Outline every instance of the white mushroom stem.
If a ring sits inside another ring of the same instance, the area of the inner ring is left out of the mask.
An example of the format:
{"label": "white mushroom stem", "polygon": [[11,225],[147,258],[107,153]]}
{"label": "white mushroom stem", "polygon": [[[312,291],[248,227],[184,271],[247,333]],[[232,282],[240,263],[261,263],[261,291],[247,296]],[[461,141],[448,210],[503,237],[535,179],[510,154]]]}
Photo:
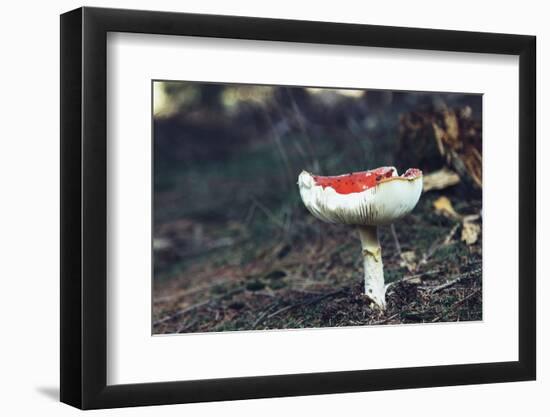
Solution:
{"label": "white mushroom stem", "polygon": [[362,248],[362,252],[364,260],[364,265],[365,293],[380,309],[384,310],[386,306],[385,296],[386,290],[386,286],[384,280],[383,265],[381,253],[381,249],[378,237],[378,226],[358,226]]}

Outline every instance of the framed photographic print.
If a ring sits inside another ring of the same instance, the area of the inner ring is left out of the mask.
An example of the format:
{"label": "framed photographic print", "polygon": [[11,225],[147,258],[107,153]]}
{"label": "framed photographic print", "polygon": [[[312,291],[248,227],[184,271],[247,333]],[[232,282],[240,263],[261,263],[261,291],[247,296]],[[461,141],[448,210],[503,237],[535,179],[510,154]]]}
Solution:
{"label": "framed photographic print", "polygon": [[531,380],[536,376],[535,242],[535,38],[531,36],[113,9],[82,8],[61,15],[61,401],[85,409]]}

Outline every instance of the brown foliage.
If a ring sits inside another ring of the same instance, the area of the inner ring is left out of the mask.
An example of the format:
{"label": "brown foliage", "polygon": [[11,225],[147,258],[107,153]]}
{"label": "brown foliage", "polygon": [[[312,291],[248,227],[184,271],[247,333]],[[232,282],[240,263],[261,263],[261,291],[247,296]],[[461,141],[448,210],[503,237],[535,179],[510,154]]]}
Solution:
{"label": "brown foliage", "polygon": [[398,159],[404,166],[416,166],[428,173],[446,166],[454,171],[469,185],[480,190],[482,186],[482,141],[481,122],[473,119],[471,109],[467,106],[461,109],[448,109],[431,112],[414,112],[404,113],[400,119],[400,135]]}

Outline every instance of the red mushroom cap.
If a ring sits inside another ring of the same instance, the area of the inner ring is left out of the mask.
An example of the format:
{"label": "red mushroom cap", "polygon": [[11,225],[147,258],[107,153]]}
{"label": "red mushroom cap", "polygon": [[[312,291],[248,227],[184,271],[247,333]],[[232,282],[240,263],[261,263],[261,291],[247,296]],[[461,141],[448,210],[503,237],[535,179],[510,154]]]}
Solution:
{"label": "red mushroom cap", "polygon": [[399,176],[394,167],[383,167],[372,170],[335,176],[323,176],[313,175],[303,170],[298,179],[298,183],[302,200],[309,211],[321,220],[328,222],[361,225],[375,225],[388,224],[402,217],[408,213],[415,207],[422,191],[422,172],[418,169],[413,168],[406,171],[403,175]]}

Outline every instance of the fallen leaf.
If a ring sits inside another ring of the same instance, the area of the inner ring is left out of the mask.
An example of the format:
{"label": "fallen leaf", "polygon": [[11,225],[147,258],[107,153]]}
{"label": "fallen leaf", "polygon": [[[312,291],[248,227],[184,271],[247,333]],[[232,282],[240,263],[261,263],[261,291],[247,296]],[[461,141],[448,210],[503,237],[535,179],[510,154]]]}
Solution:
{"label": "fallen leaf", "polygon": [[433,204],[436,213],[445,217],[457,220],[461,218],[461,217],[454,209],[450,200],[447,197],[443,196],[435,200]]}
{"label": "fallen leaf", "polygon": [[458,174],[445,167],[441,169],[423,176],[423,191],[426,192],[432,190],[440,190],[457,184],[460,182],[460,178]]}
{"label": "fallen leaf", "polygon": [[416,270],[416,255],[414,251],[406,251],[401,253],[401,260],[400,265],[401,267],[405,267],[411,272]]}
{"label": "fallen leaf", "polygon": [[411,278],[408,278],[406,282],[413,285],[418,285],[422,284],[422,279],[419,277],[415,277]]}
{"label": "fallen leaf", "polygon": [[455,148],[461,147],[462,143],[460,141],[459,134],[460,136],[458,119],[456,113],[453,111],[444,111],[444,118],[447,136],[447,140],[452,147]]}
{"label": "fallen leaf", "polygon": [[478,239],[481,228],[478,224],[468,221],[463,221],[462,228],[461,240],[467,244],[467,245],[471,245],[475,243]]}

